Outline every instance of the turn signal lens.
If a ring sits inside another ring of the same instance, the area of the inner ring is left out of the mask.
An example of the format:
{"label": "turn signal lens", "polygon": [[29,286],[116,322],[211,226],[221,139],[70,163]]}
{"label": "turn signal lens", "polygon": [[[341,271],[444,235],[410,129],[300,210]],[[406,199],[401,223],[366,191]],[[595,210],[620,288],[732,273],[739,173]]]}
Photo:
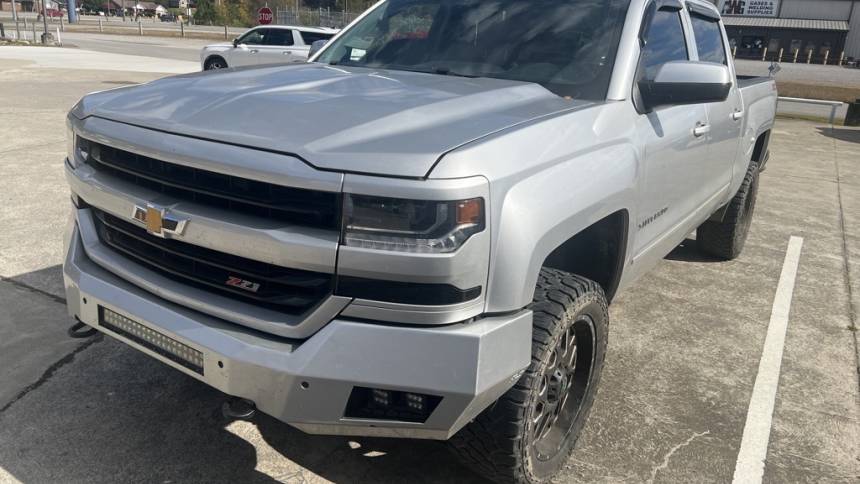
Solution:
{"label": "turn signal lens", "polygon": [[458,202],[457,205],[457,211],[456,220],[458,225],[465,224],[479,224],[481,221],[483,213],[482,200],[477,198]]}

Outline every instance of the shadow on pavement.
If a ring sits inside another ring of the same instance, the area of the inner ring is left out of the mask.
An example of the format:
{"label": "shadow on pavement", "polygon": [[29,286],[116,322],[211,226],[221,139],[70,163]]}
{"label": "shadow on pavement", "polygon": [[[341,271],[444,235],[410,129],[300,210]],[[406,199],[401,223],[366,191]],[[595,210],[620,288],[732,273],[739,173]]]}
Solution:
{"label": "shadow on pavement", "polygon": [[64,295],[62,267],[59,263],[55,265],[5,278],[9,281],[42,293],[53,299],[60,301],[64,301]]}
{"label": "shadow on pavement", "polygon": [[[484,482],[458,463],[441,442],[392,439],[368,439],[308,435],[260,412],[250,421],[234,421],[223,417],[220,407],[226,395],[115,340],[104,337],[83,350],[66,356],[46,378],[0,413],[0,482],[6,472],[22,482],[228,482],[255,483],[325,479],[338,482]],[[56,266],[22,280],[35,281],[58,276]],[[68,322],[54,317],[34,319],[44,325],[61,324],[63,333]],[[10,384],[0,372],[0,385]],[[56,311],[56,298],[51,307]]]}
{"label": "shadow on pavement", "polygon": [[821,127],[817,127],[819,133],[825,136],[848,142],[860,143],[860,129]]}
{"label": "shadow on pavement", "polygon": [[671,252],[665,256],[666,260],[689,262],[722,262],[720,259],[707,255],[698,250],[695,239],[687,238]]}

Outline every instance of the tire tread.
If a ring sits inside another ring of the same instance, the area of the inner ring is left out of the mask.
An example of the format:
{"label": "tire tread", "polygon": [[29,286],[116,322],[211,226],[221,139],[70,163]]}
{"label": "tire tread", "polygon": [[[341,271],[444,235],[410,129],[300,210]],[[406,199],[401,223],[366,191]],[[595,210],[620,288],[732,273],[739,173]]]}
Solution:
{"label": "tire tread", "polygon": [[[463,462],[487,478],[500,483],[525,483],[542,482],[528,471],[523,447],[526,430],[526,404],[529,400],[530,388],[545,353],[550,350],[557,328],[563,324],[565,316],[580,303],[591,302],[586,296],[591,295],[600,302],[604,321],[608,324],[608,308],[602,288],[595,282],[580,276],[555,269],[543,268],[539,276],[533,301],[529,307],[533,312],[532,357],[531,363],[519,380],[508,392],[454,436],[449,442],[454,451]],[[594,361],[595,368],[601,368],[605,355],[606,337],[597,342],[603,345],[603,351],[599,351],[600,361]],[[596,392],[592,392],[582,408],[584,418],[591,406]],[[573,449],[573,441],[566,450],[565,461]],[[599,373],[596,373],[593,385],[598,384]]]}

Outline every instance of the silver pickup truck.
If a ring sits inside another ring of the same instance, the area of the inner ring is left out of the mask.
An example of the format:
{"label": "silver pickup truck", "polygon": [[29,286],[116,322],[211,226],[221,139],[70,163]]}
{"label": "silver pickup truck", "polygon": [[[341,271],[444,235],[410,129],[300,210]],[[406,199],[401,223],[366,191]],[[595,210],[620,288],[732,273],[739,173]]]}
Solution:
{"label": "silver pickup truck", "polygon": [[719,13],[703,0],[382,0],[316,52],[308,63],[195,73],[85,96],[68,114],[69,152],[65,167],[74,205],[67,233],[64,275],[69,311],[77,320],[308,433],[442,439],[491,480],[540,483],[551,478],[569,457],[593,404],[607,350],[609,302],[695,230],[698,246],[713,257],[737,258],[748,233],[775,112],[776,88],[771,79],[737,79]]}

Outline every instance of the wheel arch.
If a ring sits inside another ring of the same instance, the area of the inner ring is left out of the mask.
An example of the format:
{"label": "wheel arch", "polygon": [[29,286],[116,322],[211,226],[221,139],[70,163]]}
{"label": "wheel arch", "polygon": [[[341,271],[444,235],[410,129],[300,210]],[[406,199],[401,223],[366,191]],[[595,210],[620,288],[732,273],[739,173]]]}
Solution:
{"label": "wheel arch", "polygon": [[759,169],[763,170],[769,155],[769,144],[771,132],[771,129],[767,129],[758,135],[754,144],[751,159],[751,161],[759,164]]}
{"label": "wheel arch", "polygon": [[541,266],[548,267],[579,275],[598,283],[605,293],[607,300],[611,302],[620,284],[626,257],[629,228],[629,212],[624,208],[606,216],[567,239],[552,251],[544,260]]}
{"label": "wheel arch", "polygon": [[204,71],[209,66],[212,61],[216,59],[221,59],[219,60],[223,61],[225,66],[229,66],[226,60],[222,55],[216,53],[210,55],[205,58],[204,63]]}

